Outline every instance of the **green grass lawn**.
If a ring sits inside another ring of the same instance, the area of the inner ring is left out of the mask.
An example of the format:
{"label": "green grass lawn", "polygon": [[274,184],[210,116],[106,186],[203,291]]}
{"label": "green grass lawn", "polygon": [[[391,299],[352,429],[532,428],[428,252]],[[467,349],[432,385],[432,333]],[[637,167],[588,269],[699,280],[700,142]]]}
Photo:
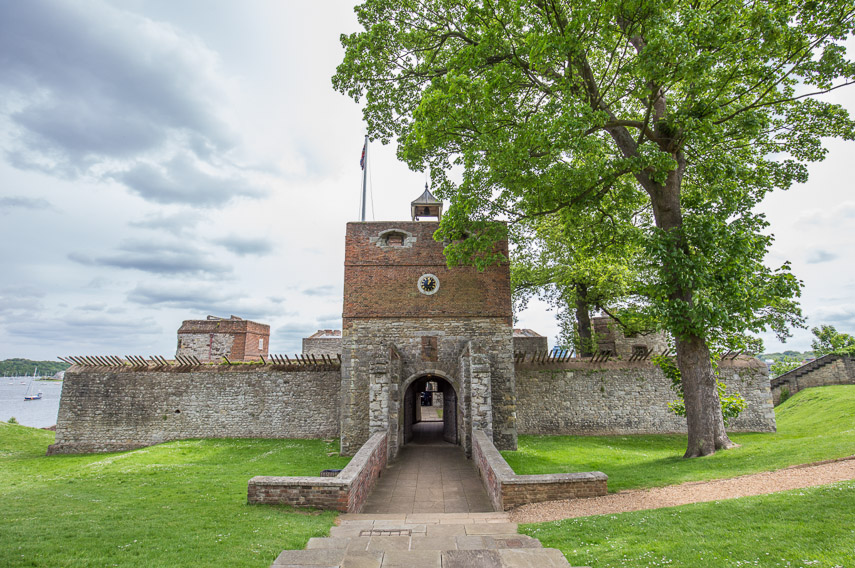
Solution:
{"label": "green grass lawn", "polygon": [[149,567],[204,566],[268,566],[284,548],[303,548],[310,537],[326,535],[335,517],[335,513],[305,512],[279,506],[246,505],[247,480],[254,475],[317,475],[322,468],[342,468],[350,459],[337,456],[338,443],[319,440],[193,440],[173,442],[133,451],[108,454],[45,457],[45,451],[54,438],[53,432],[0,423],[0,566],[86,567],[95,566]]}
{"label": "green grass lawn", "polygon": [[855,508],[855,481],[775,494],[646,511],[597,516],[520,526],[520,531],[540,539],[544,546],[561,549],[571,565],[604,568],[682,567],[729,568],[742,566],[763,567],[841,568],[855,566],[855,525],[852,512]]}
{"label": "green grass lawn", "polygon": [[501,452],[517,474],[533,474],[590,471],[602,471],[609,476],[609,491],[669,485],[685,482],[730,477],[855,454],[855,385],[812,388],[799,392],[776,409],[778,433],[756,433],[732,434],[731,439],[742,446],[701,458],[683,459],[687,441],[685,435],[617,436],[595,437],[554,436],[519,436],[519,450]]}

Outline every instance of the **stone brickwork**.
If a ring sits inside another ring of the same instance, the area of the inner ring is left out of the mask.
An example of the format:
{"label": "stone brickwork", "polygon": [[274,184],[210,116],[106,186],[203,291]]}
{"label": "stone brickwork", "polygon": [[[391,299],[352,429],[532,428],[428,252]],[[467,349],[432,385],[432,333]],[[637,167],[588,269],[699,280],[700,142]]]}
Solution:
{"label": "stone brickwork", "polygon": [[257,361],[268,354],[270,329],[268,325],[241,319],[234,316],[228,319],[209,316],[207,320],[190,320],[184,321],[178,331],[177,356],[195,357],[203,362],[220,362],[224,355],[233,361]]}
{"label": "stone brickwork", "polygon": [[[469,267],[447,268],[442,245],[432,239],[439,224],[431,222],[348,223],[346,239],[342,345],[342,452],[353,453],[373,433],[387,428],[392,455],[407,436],[406,428],[415,417],[414,399],[408,388],[413,381],[434,376],[448,383],[455,396],[446,391],[443,402],[446,413],[451,401],[458,403],[454,416],[461,443],[468,449],[468,432],[473,419],[491,422],[496,444],[503,448],[516,448],[512,322],[508,265],[494,266],[482,271]],[[437,288],[427,295],[418,290],[419,279],[427,273],[438,279]],[[473,398],[468,390],[474,385],[488,388]],[[497,251],[507,254],[507,242],[499,243]],[[472,344],[474,356],[462,357]],[[448,432],[450,438],[457,439],[456,433]]]}
{"label": "stone brickwork", "polygon": [[373,435],[347,465],[336,477],[293,477],[257,476],[250,479],[248,485],[248,503],[253,504],[281,504],[302,507],[307,507],[351,513],[359,513],[373,487],[387,463],[387,442],[385,434],[381,433]]}
{"label": "stone brickwork", "polygon": [[[517,421],[519,434],[568,435],[611,435],[657,433],[681,433],[686,431],[686,421],[669,410],[666,404],[675,398],[669,382],[658,367],[647,361],[593,363],[585,361],[572,360],[564,364],[519,366],[516,373]],[[731,421],[728,430],[770,432],[775,431],[775,417],[765,364],[754,358],[744,357],[720,362],[720,375],[729,392],[735,388],[746,400],[749,406],[739,417]]]}
{"label": "stone brickwork", "polygon": [[66,372],[57,424],[56,441],[48,453],[104,452],[131,449],[177,439],[196,438],[252,437],[267,438],[311,438],[334,437],[339,434],[339,396],[340,376],[338,371],[280,371],[255,365],[208,365],[189,371],[174,370],[168,371],[73,367]]}
{"label": "stone brickwork", "polygon": [[342,353],[342,347],[341,330],[319,330],[307,338],[302,338],[302,354],[329,355],[334,358]]}
{"label": "stone brickwork", "polygon": [[[508,324],[491,318],[446,319],[442,318],[393,320],[354,321],[344,329],[342,363],[342,450],[345,454],[355,452],[370,435],[370,416],[382,416],[383,411],[370,411],[371,405],[387,405],[390,431],[402,429],[406,418],[401,414],[407,406],[402,399],[411,381],[424,376],[437,376],[447,381],[457,392],[464,420],[461,441],[466,449],[466,418],[469,414],[472,401],[467,392],[462,356],[472,341],[480,352],[477,369],[479,382],[485,379],[484,373],[489,373],[493,431],[497,444],[504,449],[516,449],[516,428],[511,328]],[[371,393],[379,393],[377,386],[372,392],[371,384],[387,383],[383,374],[389,372],[383,365],[390,365],[392,349],[397,352],[397,364],[401,368],[393,373],[400,378],[395,381],[389,380],[385,392],[393,399],[388,404]],[[422,357],[423,337],[428,335],[437,339],[436,361],[424,361]],[[381,428],[382,422],[375,422],[374,428]]]}
{"label": "stone brickwork", "polygon": [[473,430],[473,459],[478,469],[487,492],[496,511],[505,511],[521,505],[556,500],[601,496],[607,493],[607,476],[601,472],[590,472],[538,475],[517,475],[503,458],[485,432],[478,430]]}
{"label": "stone brickwork", "polygon": [[598,340],[598,350],[611,352],[613,356],[626,360],[634,356],[653,348],[653,353],[661,353],[669,349],[668,336],[662,332],[655,332],[644,334],[639,333],[633,336],[626,336],[613,319],[607,316],[592,317],[593,332]]}
{"label": "stone brickwork", "polygon": [[548,351],[548,343],[547,338],[529,329],[513,329],[513,347],[514,353],[535,353]]}
{"label": "stone brickwork", "polygon": [[828,354],[771,380],[770,384],[774,405],[780,404],[781,394],[785,388],[792,395],[806,388],[821,386],[843,384],[855,384],[855,360],[850,357],[832,354]]}

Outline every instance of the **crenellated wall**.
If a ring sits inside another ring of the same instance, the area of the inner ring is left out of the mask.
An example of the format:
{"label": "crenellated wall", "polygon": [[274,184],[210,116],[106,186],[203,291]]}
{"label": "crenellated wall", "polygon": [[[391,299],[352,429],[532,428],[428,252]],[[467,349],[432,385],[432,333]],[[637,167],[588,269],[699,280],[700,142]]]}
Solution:
{"label": "crenellated wall", "polygon": [[[686,432],[686,421],[669,410],[666,404],[676,398],[669,381],[658,367],[647,361],[632,362],[616,361],[598,363],[572,361],[567,363],[548,365],[518,365],[516,370],[517,424],[519,434],[558,435],[608,435]],[[775,431],[775,419],[766,366],[755,358],[742,357],[720,362],[720,376],[730,392],[735,388],[748,402],[748,409],[729,424],[728,429],[734,431]]]}
{"label": "crenellated wall", "polygon": [[107,452],[131,449],[177,439],[236,437],[281,438],[312,438],[335,437],[339,435],[339,400],[340,374],[338,370],[320,371],[286,371],[255,365],[205,365],[188,371],[173,369],[168,371],[73,367],[66,372],[57,423],[56,442],[49,448],[49,453]]}

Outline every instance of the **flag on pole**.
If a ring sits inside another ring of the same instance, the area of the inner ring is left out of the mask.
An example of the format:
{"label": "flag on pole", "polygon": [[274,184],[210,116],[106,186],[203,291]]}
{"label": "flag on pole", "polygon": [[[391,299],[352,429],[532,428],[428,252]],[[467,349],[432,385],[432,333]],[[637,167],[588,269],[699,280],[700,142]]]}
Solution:
{"label": "flag on pole", "polygon": [[364,145],[361,156],[360,163],[360,168],[364,170],[365,166],[365,159],[367,143],[367,139]]}

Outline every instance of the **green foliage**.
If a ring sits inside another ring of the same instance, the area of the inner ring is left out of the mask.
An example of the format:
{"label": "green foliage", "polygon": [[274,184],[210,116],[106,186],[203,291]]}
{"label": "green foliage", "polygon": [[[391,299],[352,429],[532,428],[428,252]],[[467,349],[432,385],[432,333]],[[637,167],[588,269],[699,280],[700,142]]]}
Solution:
{"label": "green foliage", "polygon": [[66,370],[71,366],[67,363],[56,361],[36,361],[20,358],[10,358],[0,362],[0,375],[5,376],[32,376],[34,372],[38,369],[39,376],[45,377],[54,376],[57,372]]}
{"label": "green foliage", "polygon": [[163,566],[269,566],[284,548],[302,549],[310,537],[326,535],[336,516],[335,512],[299,511],[287,507],[247,505],[246,499],[247,482],[253,475],[316,475],[323,469],[341,469],[350,459],[326,455],[338,449],[335,441],[311,440],[183,440],[128,452],[93,455],[44,456],[46,448],[54,439],[54,432],[0,423],[0,490],[2,538],[0,566],[56,566],[73,567],[106,566],[140,567]]}
{"label": "green foliage", "polygon": [[[491,257],[490,219],[506,219],[530,235],[537,228],[523,226],[536,217],[585,210],[578,223],[589,227],[599,211],[621,220],[630,217],[634,202],[645,199],[647,219],[636,219],[634,241],[646,259],[633,268],[648,275],[633,292],[647,300],[649,318],[678,335],[695,335],[729,347],[748,331],[772,328],[781,335],[802,321],[795,299],[801,286],[786,264],[771,270],[763,262],[772,239],[764,216],[755,208],[770,190],[806,180],[806,164],[824,158],[823,137],[853,138],[854,126],[843,107],[813,97],[853,81],[855,71],[841,44],[854,28],[850,1],[746,3],[733,0],[711,3],[600,2],[522,3],[430,0],[425,2],[368,0],[355,9],[364,31],[341,37],[346,53],[332,81],[336,89],[365,104],[363,114],[372,138],[398,142],[398,156],[418,171],[429,167],[436,193],[452,202],[438,235],[447,243],[448,262],[484,264]],[[575,266],[577,258],[570,255],[565,264]],[[460,240],[467,231],[476,238]]]}
{"label": "green foliage", "polygon": [[600,568],[652,568],[664,566],[727,568],[742,566],[777,567],[818,567],[829,568],[855,565],[855,550],[852,546],[851,512],[855,506],[855,482],[846,482],[773,494],[667,508],[562,520],[546,523],[520,525],[520,532],[540,539],[544,547],[559,548],[573,566],[596,566]]}
{"label": "green foliage", "polygon": [[10,424],[17,425],[18,423],[17,419],[13,416],[7,420],[7,424]]}
{"label": "green foliage", "polygon": [[770,369],[770,378],[774,378],[797,368],[803,364],[801,359],[794,357],[784,357],[774,363],[773,363]]}
{"label": "green foliage", "polygon": [[609,491],[663,486],[686,482],[733,477],[750,473],[778,470],[793,465],[850,456],[855,445],[852,411],[855,406],[855,385],[835,385],[802,390],[775,408],[777,431],[773,433],[735,433],[730,436],[740,447],[698,459],[686,460],[681,457],[686,444],[686,435],[592,436],[520,436],[518,451],[503,451],[502,454],[517,474],[542,474],[587,471],[602,471],[609,476]]}
{"label": "green foliage", "polygon": [[812,348],[818,357],[828,354],[849,355],[855,355],[855,337],[847,333],[837,332],[834,326],[828,325],[822,325],[811,330],[815,337],[812,341]]}
{"label": "green foliage", "polygon": [[[680,371],[673,358],[663,355],[656,355],[651,358],[653,363],[659,366],[665,376],[671,380],[671,387],[678,396],[676,400],[668,403],[668,407],[676,416],[686,417],[686,412],[682,380]],[[730,419],[735,418],[747,408],[747,402],[738,392],[727,394],[726,385],[722,382],[716,379],[716,391],[721,405],[722,415],[725,426],[727,426]]]}
{"label": "green foliage", "polygon": [[781,404],[787,401],[791,396],[791,394],[789,388],[785,386],[781,388],[780,393],[779,404]]}
{"label": "green foliage", "polygon": [[802,361],[806,359],[817,357],[813,351],[806,351],[802,352],[791,350],[787,350],[781,353],[773,352],[775,353],[763,353],[757,356],[762,360],[771,360],[775,362],[790,360],[790,361],[795,360]]}

